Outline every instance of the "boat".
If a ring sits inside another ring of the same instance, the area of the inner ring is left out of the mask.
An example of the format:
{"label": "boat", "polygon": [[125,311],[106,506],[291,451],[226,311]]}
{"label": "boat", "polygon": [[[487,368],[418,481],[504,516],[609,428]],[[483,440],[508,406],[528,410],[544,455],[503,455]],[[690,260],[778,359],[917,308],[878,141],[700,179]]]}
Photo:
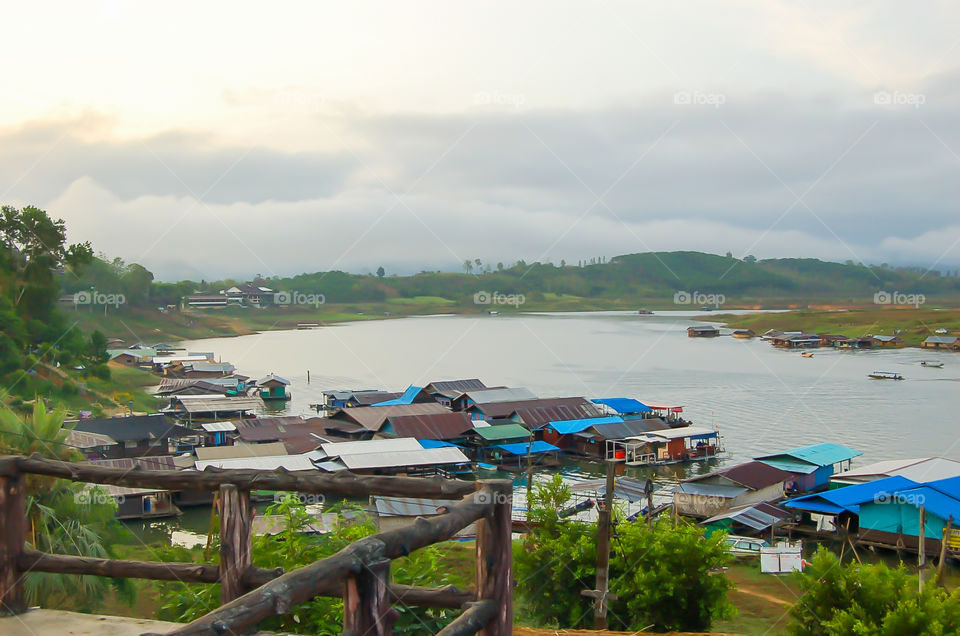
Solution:
{"label": "boat", "polygon": [[705,305],[699,308],[700,311],[707,312],[713,311],[713,308],[709,306]]}
{"label": "boat", "polygon": [[883,379],[902,380],[905,378],[903,376],[897,373],[893,372],[879,371],[875,371],[867,376],[872,379]]}
{"label": "boat", "polygon": [[942,368],[945,364],[941,361],[937,360],[922,360],[920,363],[921,366],[935,368]]}
{"label": "boat", "polygon": [[477,462],[477,469],[491,471],[497,470],[497,466],[493,464],[481,462]]}
{"label": "boat", "polygon": [[801,356],[807,358],[811,358],[815,355],[814,354],[813,352],[805,351],[801,353]]}
{"label": "boat", "polygon": [[637,312],[638,315],[653,315],[654,313],[653,311],[646,309],[639,309]]}

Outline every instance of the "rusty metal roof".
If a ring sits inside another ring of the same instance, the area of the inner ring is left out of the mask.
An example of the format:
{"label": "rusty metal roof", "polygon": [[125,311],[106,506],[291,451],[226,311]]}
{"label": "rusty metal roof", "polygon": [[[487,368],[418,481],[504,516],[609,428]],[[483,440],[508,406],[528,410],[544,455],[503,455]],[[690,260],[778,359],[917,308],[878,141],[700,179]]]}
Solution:
{"label": "rusty metal roof", "polygon": [[389,417],[399,416],[449,413],[450,411],[438,403],[417,403],[406,405],[398,405],[375,407],[349,407],[340,410],[335,419],[342,417],[355,422],[372,431],[379,431]]}
{"label": "rusty metal roof", "polygon": [[499,402],[476,405],[470,408],[481,411],[487,418],[495,418],[508,417],[515,415],[521,419],[523,424],[529,428],[535,428],[554,421],[563,421],[597,417],[602,416],[595,406],[583,397],[564,397],[562,398],[547,398],[508,402]]}
{"label": "rusty metal roof", "polygon": [[402,437],[413,437],[419,439],[448,440],[462,437],[467,433],[475,430],[471,419],[468,414],[460,412],[448,412],[444,413],[431,413],[420,415],[406,415],[389,417],[379,433],[387,433]]}
{"label": "rusty metal roof", "polygon": [[789,473],[781,470],[759,461],[751,461],[705,475],[686,480],[688,482],[699,482],[722,477],[753,490],[759,490],[775,484],[789,481],[793,476]]}

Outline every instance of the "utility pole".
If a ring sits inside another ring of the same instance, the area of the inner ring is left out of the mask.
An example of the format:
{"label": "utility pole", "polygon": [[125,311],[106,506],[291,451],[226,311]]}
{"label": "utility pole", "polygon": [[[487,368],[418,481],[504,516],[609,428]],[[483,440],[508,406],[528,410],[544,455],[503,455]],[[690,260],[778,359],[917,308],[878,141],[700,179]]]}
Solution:
{"label": "utility pole", "polygon": [[926,514],[925,507],[921,505],[919,509],[919,518],[918,573],[919,592],[922,593],[924,588],[924,569],[926,564],[925,549],[925,528]]}
{"label": "utility pole", "polygon": [[527,517],[529,522],[529,512],[531,503],[532,485],[533,474],[532,467],[532,448],[534,440],[534,434],[531,430],[528,441],[527,464],[527,488],[526,499]]}
{"label": "utility pole", "polygon": [[609,575],[610,543],[613,497],[615,485],[615,463],[607,460],[606,487],[602,505],[598,511],[596,589],[582,591],[581,595],[595,598],[595,613],[594,628],[600,630],[607,629],[607,617],[608,601],[617,599],[617,595],[609,593]]}

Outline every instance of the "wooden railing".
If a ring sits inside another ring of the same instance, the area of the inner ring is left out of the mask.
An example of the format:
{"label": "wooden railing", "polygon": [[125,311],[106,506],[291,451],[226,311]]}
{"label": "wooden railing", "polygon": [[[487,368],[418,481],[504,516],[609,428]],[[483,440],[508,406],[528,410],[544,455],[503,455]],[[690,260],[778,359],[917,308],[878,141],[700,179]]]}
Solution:
{"label": "wooden railing", "polygon": [[[16,614],[26,611],[23,578],[29,571],[177,581],[189,583],[221,583],[221,607],[168,634],[177,635],[243,633],[268,617],[286,614],[295,606],[319,595],[344,598],[344,634],[377,636],[389,634],[397,615],[390,603],[439,608],[465,608],[463,613],[439,633],[445,636],[462,636],[479,632],[486,636],[507,636],[512,633],[512,559],[511,526],[512,485],[509,480],[465,481],[444,479],[383,476],[361,476],[345,472],[325,474],[299,472],[207,469],[201,472],[110,468],[33,457],[0,456],[0,612]],[[41,475],[88,483],[179,490],[218,491],[221,545],[219,565],[115,560],[51,554],[26,549],[25,474]],[[291,572],[252,567],[251,547],[253,508],[249,500],[251,490],[270,490],[354,497],[381,495],[442,499],[461,498],[446,513],[358,540],[336,554]],[[476,590],[465,592],[454,587],[431,588],[390,584],[390,560],[449,538],[476,521]]]}

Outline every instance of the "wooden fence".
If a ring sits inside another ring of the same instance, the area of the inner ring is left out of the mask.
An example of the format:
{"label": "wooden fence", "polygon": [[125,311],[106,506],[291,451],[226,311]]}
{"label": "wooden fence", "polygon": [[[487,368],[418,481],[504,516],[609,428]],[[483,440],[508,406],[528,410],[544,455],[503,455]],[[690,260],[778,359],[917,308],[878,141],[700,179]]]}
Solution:
{"label": "wooden fence", "polygon": [[[0,611],[12,615],[26,611],[23,578],[28,571],[176,581],[191,583],[221,583],[221,607],[174,631],[169,636],[243,633],[268,617],[285,614],[295,606],[319,595],[344,598],[344,634],[355,636],[379,636],[389,634],[397,615],[390,602],[423,607],[462,608],[466,610],[438,634],[456,636],[480,633],[486,636],[509,636],[512,631],[512,559],[511,526],[512,484],[507,480],[469,481],[388,476],[360,476],[345,472],[325,474],[303,472],[206,469],[201,472],[109,468],[33,457],[0,456]],[[219,564],[170,563],[102,559],[44,553],[26,549],[25,478],[28,473],[87,483],[178,490],[219,491],[221,549]],[[358,540],[334,555],[290,572],[252,567],[251,548],[253,509],[250,499],[251,490],[268,490],[353,497],[379,495],[461,500],[446,513]],[[447,539],[476,521],[476,590],[466,592],[451,586],[435,588],[390,584],[390,561],[418,549]]]}

